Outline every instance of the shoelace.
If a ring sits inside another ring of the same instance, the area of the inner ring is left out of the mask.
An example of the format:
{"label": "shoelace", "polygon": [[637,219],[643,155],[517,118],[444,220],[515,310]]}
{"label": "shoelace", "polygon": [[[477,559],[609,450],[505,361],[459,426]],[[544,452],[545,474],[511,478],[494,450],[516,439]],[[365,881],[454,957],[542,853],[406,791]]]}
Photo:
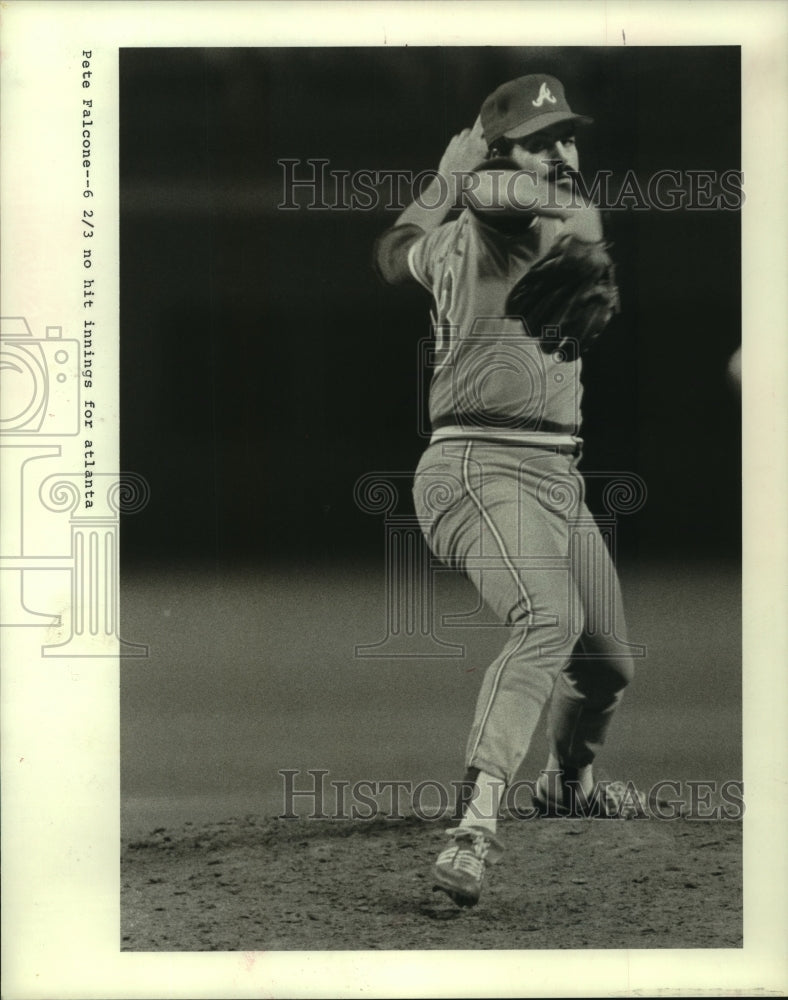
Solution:
{"label": "shoelace", "polygon": [[490,848],[490,840],[482,835],[458,829],[448,831],[448,835],[454,840],[453,844],[445,849],[439,857],[438,864],[449,864],[453,867],[472,875],[476,879],[480,879],[484,871],[485,861]]}
{"label": "shoelace", "polygon": [[458,844],[454,844],[443,851],[439,857],[437,864],[448,866],[468,874],[476,881],[480,881],[484,871],[485,864],[483,856],[478,856],[472,848]]}

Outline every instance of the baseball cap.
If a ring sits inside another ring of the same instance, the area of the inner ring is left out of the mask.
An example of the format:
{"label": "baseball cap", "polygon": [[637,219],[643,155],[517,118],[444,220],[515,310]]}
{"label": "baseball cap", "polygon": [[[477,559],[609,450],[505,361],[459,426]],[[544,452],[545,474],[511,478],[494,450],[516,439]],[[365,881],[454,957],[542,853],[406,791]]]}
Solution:
{"label": "baseball cap", "polygon": [[485,140],[490,145],[500,138],[523,138],[563,121],[572,121],[582,124],[591,123],[593,119],[573,113],[566,100],[563,85],[555,77],[544,74],[531,74],[510,81],[497,88],[484,102],[481,109],[481,122]]}

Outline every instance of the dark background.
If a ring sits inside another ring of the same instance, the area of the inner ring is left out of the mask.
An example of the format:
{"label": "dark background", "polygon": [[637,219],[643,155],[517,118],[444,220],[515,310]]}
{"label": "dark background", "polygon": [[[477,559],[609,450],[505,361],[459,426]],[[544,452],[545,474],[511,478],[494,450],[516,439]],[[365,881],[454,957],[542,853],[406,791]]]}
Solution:
{"label": "dark background", "polygon": [[[327,158],[332,170],[434,169],[450,136],[472,122],[484,97],[501,82],[528,71],[552,72],[564,82],[572,108],[595,117],[595,124],[580,136],[581,167],[588,178],[598,169],[612,169],[619,181],[630,168],[644,181],[658,169],[732,170],[740,167],[740,64],[738,48],[620,48],[131,49],[120,54],[121,356],[121,467],[147,477],[152,499],[145,511],[124,520],[122,543],[125,568],[194,561],[207,568],[281,561],[332,563],[381,552],[381,521],[357,509],[353,485],[367,471],[412,471],[425,443],[418,430],[418,343],[429,335],[429,299],[422,290],[384,289],[371,271],[370,250],[376,235],[396,219],[396,211],[283,211],[283,158]],[[624,309],[588,358],[585,371],[585,469],[636,471],[647,483],[649,500],[641,512],[622,521],[619,539],[621,558],[738,556],[740,540],[740,413],[738,400],[725,381],[725,366],[740,340],[740,219],[736,211],[662,212],[607,212],[606,231],[614,244]]]}

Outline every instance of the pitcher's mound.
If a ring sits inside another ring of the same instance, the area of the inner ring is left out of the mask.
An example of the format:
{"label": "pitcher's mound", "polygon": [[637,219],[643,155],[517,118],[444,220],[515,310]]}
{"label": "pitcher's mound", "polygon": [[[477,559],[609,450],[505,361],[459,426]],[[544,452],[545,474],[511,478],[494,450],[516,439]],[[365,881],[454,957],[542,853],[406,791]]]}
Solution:
{"label": "pitcher's mound", "polygon": [[447,823],[416,820],[325,821],[263,819],[248,816],[199,827],[188,824],[124,844],[122,856],[121,948],[133,951],[202,951],[424,949],[730,948],[742,946],[741,823],[732,821],[650,820],[504,820],[498,829],[507,853],[489,872],[479,905],[460,910],[442,893],[433,893],[429,869],[445,843]]}

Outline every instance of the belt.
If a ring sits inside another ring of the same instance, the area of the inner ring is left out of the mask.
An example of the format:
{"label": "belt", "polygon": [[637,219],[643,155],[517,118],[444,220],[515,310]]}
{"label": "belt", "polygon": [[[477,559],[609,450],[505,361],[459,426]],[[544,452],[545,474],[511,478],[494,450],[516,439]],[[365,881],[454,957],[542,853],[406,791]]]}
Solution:
{"label": "belt", "polygon": [[479,440],[487,442],[534,447],[555,448],[556,446],[578,452],[584,443],[581,437],[567,433],[483,427],[463,427],[459,425],[447,425],[434,430],[429,443],[433,444],[448,440]]}

